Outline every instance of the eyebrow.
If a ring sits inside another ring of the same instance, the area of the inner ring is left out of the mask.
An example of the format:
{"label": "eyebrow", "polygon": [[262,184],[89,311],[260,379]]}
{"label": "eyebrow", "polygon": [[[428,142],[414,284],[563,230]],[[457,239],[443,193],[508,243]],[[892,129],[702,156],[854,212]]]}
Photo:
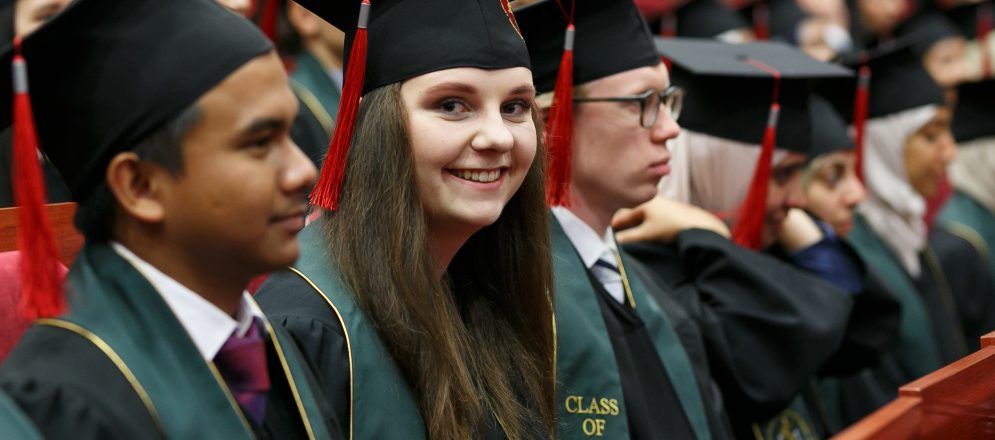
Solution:
{"label": "eyebrow", "polygon": [[241,135],[248,136],[264,132],[281,130],[287,126],[287,124],[285,120],[279,118],[269,117],[254,119],[249,125],[239,131]]}
{"label": "eyebrow", "polygon": [[509,93],[510,95],[531,94],[535,94],[536,92],[535,87],[530,84],[524,84],[514,89]]}
{"label": "eyebrow", "polygon": [[464,83],[454,82],[447,82],[430,87],[427,91],[428,93],[451,92],[456,92],[468,94],[472,94],[477,92],[477,89],[470,85]]}

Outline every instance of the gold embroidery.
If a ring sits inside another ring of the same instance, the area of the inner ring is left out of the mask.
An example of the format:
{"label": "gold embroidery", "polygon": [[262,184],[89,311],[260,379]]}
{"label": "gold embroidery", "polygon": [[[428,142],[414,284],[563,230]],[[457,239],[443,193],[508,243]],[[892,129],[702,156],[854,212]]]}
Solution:
{"label": "gold embroidery", "polygon": [[348,355],[350,380],[349,381],[350,406],[349,407],[349,438],[353,439],[353,415],[355,406],[354,391],[353,359],[350,339],[348,330],[340,313],[337,308],[324,292],[309,278],[296,268],[290,267],[288,269],[299,276],[313,288],[325,301],[337,317],[341,326],[345,336]]}
{"label": "gold embroidery", "polygon": [[59,328],[72,332],[86,339],[103,352],[106,357],[115,365],[132,387],[146,408],[154,422],[157,430],[161,434],[163,438],[167,438],[165,429],[160,417],[155,407],[147,393],[140,383],[137,378],[116,352],[101,338],[87,329],[77,324],[67,321],[56,319],[40,319],[35,321],[35,324]]}

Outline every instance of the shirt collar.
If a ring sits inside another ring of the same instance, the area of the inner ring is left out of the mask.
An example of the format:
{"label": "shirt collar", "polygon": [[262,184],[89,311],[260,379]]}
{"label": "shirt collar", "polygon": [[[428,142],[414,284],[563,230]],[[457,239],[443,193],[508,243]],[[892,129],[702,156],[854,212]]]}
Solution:
{"label": "shirt collar", "polygon": [[586,268],[592,268],[599,259],[605,257],[614,265],[614,251],[618,250],[613,237],[613,230],[609,227],[601,236],[582,220],[567,208],[557,206],[551,209],[580,256]]}
{"label": "shirt collar", "polygon": [[244,291],[234,319],[216,306],[144,260],[119,243],[112,241],[110,246],[144,276],[162,297],[195,344],[198,350],[207,362],[212,361],[233,332],[243,337],[256,317],[265,322],[265,318],[260,309],[254,303],[248,293]]}

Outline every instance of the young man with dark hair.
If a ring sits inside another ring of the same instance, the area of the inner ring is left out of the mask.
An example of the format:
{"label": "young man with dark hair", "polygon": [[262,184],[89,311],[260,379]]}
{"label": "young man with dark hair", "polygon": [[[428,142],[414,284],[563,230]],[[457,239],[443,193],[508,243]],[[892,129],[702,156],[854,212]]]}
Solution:
{"label": "young man with dark hair", "polygon": [[[13,80],[3,68],[4,97],[16,96],[15,131],[25,129],[33,112],[39,144],[63,177],[79,206],[77,223],[87,239],[67,278],[69,309],[63,316],[37,320],[0,368],[0,385],[48,438],[328,438],[339,433],[336,421],[321,419],[319,390],[291,338],[269,322],[244,289],[253,277],[292,263],[299,253],[296,235],[304,224],[305,196],[317,171],[290,138],[290,128],[298,108],[281,63],[267,39],[250,23],[208,0],[136,1],[78,0],[15,47],[1,49],[5,61],[15,52]],[[16,133],[15,152],[36,148],[19,144],[29,137]],[[10,125],[12,116],[4,112],[0,124]],[[47,261],[30,261],[44,268]],[[28,95],[27,83],[37,92]]]}

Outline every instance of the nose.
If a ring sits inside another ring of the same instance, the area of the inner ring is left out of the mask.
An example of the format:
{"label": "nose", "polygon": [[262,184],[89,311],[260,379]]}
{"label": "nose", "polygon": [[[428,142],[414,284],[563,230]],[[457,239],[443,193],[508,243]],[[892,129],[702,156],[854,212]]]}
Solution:
{"label": "nose", "polygon": [[471,148],[479,151],[486,150],[494,150],[498,152],[506,152],[512,149],[514,145],[514,138],[499,110],[494,112],[488,112],[479,119],[480,124],[470,143]]}
{"label": "nose", "polygon": [[663,145],[669,140],[677,137],[680,132],[680,126],[667,109],[665,105],[661,103],[657,120],[650,130],[650,137],[652,142],[656,144]]}
{"label": "nose", "polygon": [[941,148],[941,160],[944,165],[948,164],[954,160],[958,152],[958,148],[952,135],[948,133],[942,136],[940,148]]}
{"label": "nose", "polygon": [[866,197],[867,193],[866,187],[855,176],[851,176],[846,179],[845,184],[846,186],[842,189],[845,191],[844,198],[845,205],[849,208],[857,205],[863,201]]}
{"label": "nose", "polygon": [[307,191],[315,182],[317,175],[317,171],[313,163],[293,141],[288,141],[287,156],[286,164],[280,178],[280,188],[283,192],[292,194]]}

